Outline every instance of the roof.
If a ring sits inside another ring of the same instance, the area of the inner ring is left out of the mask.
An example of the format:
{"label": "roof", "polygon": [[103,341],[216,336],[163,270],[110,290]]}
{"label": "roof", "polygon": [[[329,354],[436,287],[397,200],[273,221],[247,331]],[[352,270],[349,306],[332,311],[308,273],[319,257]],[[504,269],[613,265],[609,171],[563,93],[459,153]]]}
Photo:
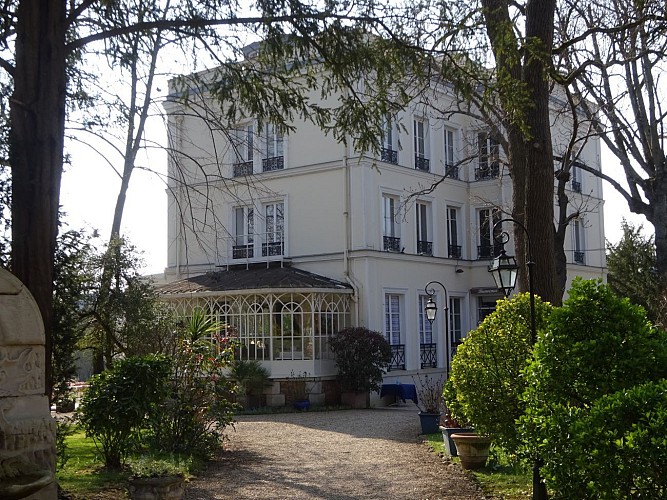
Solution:
{"label": "roof", "polygon": [[306,271],[288,266],[276,267],[268,267],[264,264],[256,266],[245,266],[212,272],[172,282],[157,287],[158,292],[162,295],[171,295],[187,293],[221,292],[264,289],[268,290],[279,289],[298,289],[303,290],[314,289],[339,290],[344,293],[352,290],[351,285]]}

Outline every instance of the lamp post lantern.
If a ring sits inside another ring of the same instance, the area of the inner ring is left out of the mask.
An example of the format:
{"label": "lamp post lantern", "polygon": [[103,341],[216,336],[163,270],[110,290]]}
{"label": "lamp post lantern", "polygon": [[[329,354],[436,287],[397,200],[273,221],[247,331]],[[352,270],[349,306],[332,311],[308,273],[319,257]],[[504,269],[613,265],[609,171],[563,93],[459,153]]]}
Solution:
{"label": "lamp post lantern", "polygon": [[425,287],[425,291],[428,296],[428,301],[424,308],[426,316],[430,324],[432,325],[436,317],[438,308],[434,298],[436,290],[433,288],[428,288],[436,284],[443,288],[445,305],[443,309],[445,312],[445,363],[446,377],[449,378],[450,356],[450,349],[448,321],[447,313],[448,309],[447,305],[448,303],[447,289],[440,281],[430,281]]}
{"label": "lamp post lantern", "polygon": [[[493,235],[499,227],[502,232],[493,238],[503,245],[500,255],[493,260],[488,270],[493,276],[497,286],[508,298],[514,289],[516,282],[518,267],[516,260],[513,256],[507,256],[504,247],[509,240],[509,235],[501,226],[503,222],[511,222],[524,231],[528,247],[528,260],[527,264],[530,305],[530,317],[531,345],[535,344],[537,340],[536,331],[536,321],[533,280],[533,269],[535,265],[533,260],[530,239],[527,229],[522,223],[512,218],[505,218],[495,223],[493,227]],[[540,468],[543,461],[538,455],[533,463],[533,500],[547,500],[546,484],[541,480]]]}

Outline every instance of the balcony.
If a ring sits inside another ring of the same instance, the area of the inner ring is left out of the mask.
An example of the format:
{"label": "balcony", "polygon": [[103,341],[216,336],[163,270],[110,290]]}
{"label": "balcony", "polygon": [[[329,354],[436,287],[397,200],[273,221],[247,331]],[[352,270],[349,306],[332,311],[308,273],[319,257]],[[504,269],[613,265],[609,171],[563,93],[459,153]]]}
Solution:
{"label": "balcony", "polygon": [[253,173],[253,161],[238,162],[233,164],[233,176],[238,177],[252,175]]}
{"label": "balcony", "polygon": [[571,182],[571,188],[573,192],[580,193],[582,192],[582,189],[581,182],[573,180]]}
{"label": "balcony", "polygon": [[432,256],[433,255],[432,250],[432,246],[433,246],[432,242],[428,241],[419,241],[418,239],[417,244],[417,253],[420,255]]}
{"label": "balcony", "polygon": [[462,246],[460,245],[448,245],[448,257],[450,258],[461,259],[462,257]]}
{"label": "balcony", "polygon": [[420,346],[420,354],[421,368],[437,368],[437,344],[433,343],[421,343]]}
{"label": "balcony", "polygon": [[248,259],[253,258],[254,254],[254,247],[253,243],[245,245],[234,245],[232,251],[232,259]]}
{"label": "balcony", "polygon": [[273,256],[280,256],[284,254],[284,241],[273,241],[275,242],[262,243],[262,257]]}
{"label": "balcony", "polygon": [[585,252],[581,251],[574,251],[574,262],[578,264],[585,264]]}
{"label": "balcony", "polygon": [[381,161],[388,162],[386,163],[398,164],[398,152],[392,149],[383,147],[381,150]]}
{"label": "balcony", "polygon": [[388,370],[389,371],[401,370],[405,370],[405,344],[396,344],[390,346],[392,355]]}
{"label": "balcony", "polygon": [[401,244],[400,237],[383,236],[383,248],[385,251],[396,252],[401,252]]}
{"label": "balcony", "polygon": [[266,158],[262,159],[262,172],[266,172],[284,169],[284,156],[279,156],[275,157]]}
{"label": "balcony", "polygon": [[419,156],[415,156],[415,168],[416,170],[420,170],[426,172],[430,172],[430,159]]}
{"label": "balcony", "polygon": [[489,180],[494,179],[499,177],[500,172],[500,168],[498,163],[492,163],[494,164],[479,167],[475,169],[475,180],[478,181]]}
{"label": "balcony", "polygon": [[492,245],[486,244],[484,245],[478,245],[477,248],[478,260],[487,259],[492,259],[496,257],[500,254],[503,249],[503,244],[494,244]]}
{"label": "balcony", "polygon": [[459,168],[458,166],[450,165],[446,165],[445,168],[445,177],[457,180],[459,179]]}

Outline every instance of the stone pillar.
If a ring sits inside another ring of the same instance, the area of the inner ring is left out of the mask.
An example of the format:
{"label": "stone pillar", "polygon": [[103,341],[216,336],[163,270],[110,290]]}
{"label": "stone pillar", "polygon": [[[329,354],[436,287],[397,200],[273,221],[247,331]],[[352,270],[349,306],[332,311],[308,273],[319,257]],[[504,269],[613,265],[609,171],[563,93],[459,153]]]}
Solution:
{"label": "stone pillar", "polygon": [[43,323],[37,304],[28,290],[15,276],[0,268],[0,498],[4,500],[23,499],[56,500],[57,488],[55,481],[55,420],[51,417],[48,399],[45,393],[45,340]]}

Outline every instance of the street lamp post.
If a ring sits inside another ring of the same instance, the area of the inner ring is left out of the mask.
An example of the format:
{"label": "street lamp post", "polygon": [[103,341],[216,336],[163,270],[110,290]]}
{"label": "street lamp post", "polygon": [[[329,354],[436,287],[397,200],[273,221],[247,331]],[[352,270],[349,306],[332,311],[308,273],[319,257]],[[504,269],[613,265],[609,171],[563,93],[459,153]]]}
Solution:
{"label": "street lamp post", "polygon": [[428,301],[424,308],[426,316],[431,325],[432,325],[436,317],[438,308],[434,298],[436,290],[433,288],[428,288],[436,284],[443,288],[444,294],[445,305],[443,309],[445,312],[445,363],[446,377],[449,378],[450,356],[450,348],[447,310],[448,312],[448,303],[447,290],[441,282],[437,281],[430,281],[425,287],[425,291],[428,296]]}
{"label": "street lamp post", "polygon": [[[509,241],[509,235],[506,231],[502,231],[499,235],[495,236],[496,240],[503,245],[500,255],[493,260],[488,269],[494,278],[497,286],[508,297],[512,292],[516,285],[517,273],[519,268],[515,257],[506,255],[504,245]],[[496,229],[504,222],[512,222],[524,231],[528,245],[528,261],[527,263],[530,301],[531,333],[531,340],[533,344],[537,341],[536,328],[534,293],[533,270],[535,264],[533,260],[530,239],[528,232],[524,225],[518,221],[512,218],[505,218],[495,223],[493,229],[495,234]]]}
{"label": "street lamp post", "polygon": [[[497,286],[508,298],[516,284],[517,272],[519,268],[513,256],[507,256],[503,247],[509,240],[509,235],[506,231],[502,231],[494,239],[503,245],[500,255],[493,260],[488,269],[493,276]],[[532,253],[530,238],[526,227],[518,221],[512,218],[505,218],[495,223],[493,229],[493,235],[498,227],[502,230],[502,222],[511,222],[524,231],[528,246],[528,260],[526,264],[528,271],[528,280],[530,304],[530,316],[531,342],[533,346],[537,342],[533,273],[534,264]],[[541,458],[536,456],[533,467],[533,500],[547,500],[546,486],[541,478],[540,469],[542,462]]]}

